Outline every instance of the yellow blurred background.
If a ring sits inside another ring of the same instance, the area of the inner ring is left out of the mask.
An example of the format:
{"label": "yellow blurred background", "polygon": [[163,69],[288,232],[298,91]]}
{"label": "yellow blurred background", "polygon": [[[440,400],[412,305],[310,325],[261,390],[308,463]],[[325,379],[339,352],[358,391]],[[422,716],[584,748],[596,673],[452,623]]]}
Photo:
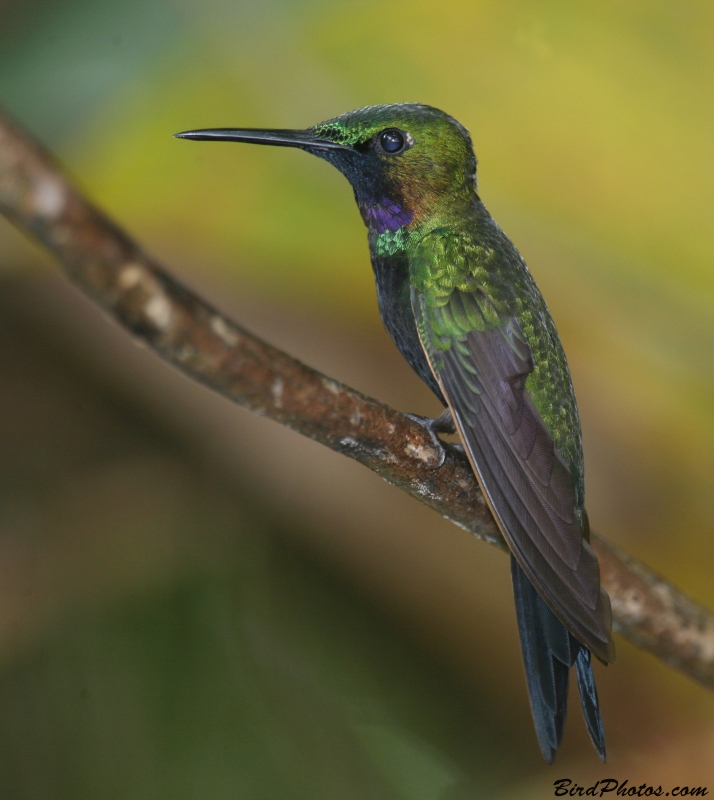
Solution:
{"label": "yellow blurred background", "polygon": [[[714,785],[714,697],[618,638],[618,663],[597,670],[610,761],[602,766],[586,738],[576,697],[555,767],[542,763],[530,720],[513,612],[507,559],[346,459],[231,405],[172,371],[74,292],[46,255],[0,221],[0,799],[129,798],[450,800],[550,797],[559,777],[584,785],[606,777],[670,787]],[[433,415],[438,404],[401,359],[379,322],[364,230],[346,181],[326,164],[296,151],[174,141],[173,132],[200,127],[304,127],[361,105],[415,100],[441,107],[469,127],[477,149],[481,197],[526,258],[554,314],[572,367],[584,428],[589,513],[593,527],[669,577],[699,601],[714,608],[714,116],[714,5],[686,0],[363,2],[356,0],[0,0],[0,103],[54,150],[89,195],[193,287],[248,327],[310,364],[406,411]]]}

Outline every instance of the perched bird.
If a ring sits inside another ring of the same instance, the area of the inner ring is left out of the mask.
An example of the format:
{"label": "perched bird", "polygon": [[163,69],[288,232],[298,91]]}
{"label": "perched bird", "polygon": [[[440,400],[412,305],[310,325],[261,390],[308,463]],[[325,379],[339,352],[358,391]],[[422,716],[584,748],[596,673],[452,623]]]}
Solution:
{"label": "perched bird", "polygon": [[436,420],[419,419],[433,433],[458,431],[480,485],[510,549],[513,586],[530,703],[541,751],[551,764],[562,738],[566,715],[570,669],[574,664],[587,730],[600,757],[605,760],[605,742],[590,654],[607,663],[614,659],[609,598],[600,585],[599,564],[589,544],[589,529],[584,504],[584,475],[580,422],[566,357],[547,306],[520,254],[489,214],[477,193],[476,161],[469,133],[459,122],[431,106],[407,103],[363,108],[303,130],[215,129],[180,132],[179,138],[296,147],[327,160],[349,179],[366,225],[382,320],[403,356],[447,408]]}

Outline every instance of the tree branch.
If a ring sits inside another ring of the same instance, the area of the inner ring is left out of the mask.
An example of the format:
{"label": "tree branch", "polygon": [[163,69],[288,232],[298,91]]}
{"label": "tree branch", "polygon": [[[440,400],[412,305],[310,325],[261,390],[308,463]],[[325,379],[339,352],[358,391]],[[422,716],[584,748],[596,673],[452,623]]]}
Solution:
{"label": "tree branch", "polygon": [[[245,331],[169,275],[126,234],[75,189],[51,157],[31,138],[0,112],[0,211],[54,254],[72,279],[125,327],[180,370],[246,408],[270,418],[361,463],[477,537],[505,550],[505,545],[465,456],[447,444],[444,464],[425,430],[406,416],[310,368]],[[612,600],[615,630],[635,645],[647,651],[714,690],[714,616],[640,562],[593,533],[593,545],[600,561],[602,581]]]}

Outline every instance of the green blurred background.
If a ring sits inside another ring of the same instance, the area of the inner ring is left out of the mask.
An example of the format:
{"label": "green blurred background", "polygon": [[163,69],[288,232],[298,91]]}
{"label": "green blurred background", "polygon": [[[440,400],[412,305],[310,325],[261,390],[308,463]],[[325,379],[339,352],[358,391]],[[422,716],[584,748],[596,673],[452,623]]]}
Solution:
{"label": "green blurred background", "polygon": [[[543,764],[532,731],[516,634],[507,559],[346,459],[224,401],[178,375],[132,341],[68,285],[47,256],[0,220],[0,799],[449,799],[550,797],[554,780],[566,777],[583,784],[608,776],[659,785],[714,785],[714,697],[619,639],[619,662],[597,672],[611,759],[602,767],[586,739],[576,699],[555,768]],[[714,5],[686,0],[508,0],[359,2],[355,0],[0,0],[0,102],[56,152],[84,189],[189,284],[255,331],[312,365],[404,410],[431,415],[438,405],[397,354],[379,322],[364,230],[346,182],[326,164],[293,151],[173,141],[174,131],[213,126],[303,127],[363,104],[416,100],[442,107],[471,129],[480,161],[480,195],[525,256],[551,307],[569,355],[583,418],[590,517],[594,527],[673,579],[698,600],[714,608],[714,105]]]}

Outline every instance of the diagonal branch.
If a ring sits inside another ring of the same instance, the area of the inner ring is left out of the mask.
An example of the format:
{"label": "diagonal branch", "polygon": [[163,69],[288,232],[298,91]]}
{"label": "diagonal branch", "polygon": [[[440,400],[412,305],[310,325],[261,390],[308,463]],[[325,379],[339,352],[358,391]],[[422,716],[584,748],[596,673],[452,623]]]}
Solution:
{"label": "diagonal branch", "polygon": [[[35,141],[0,113],[0,211],[54,254],[72,279],[125,327],[180,370],[241,405],[286,426],[356,460],[471,533],[505,550],[505,545],[465,456],[447,444],[445,462],[439,467],[440,457],[426,431],[405,415],[315,371],[244,330],[178,282],[140,248],[138,244],[77,191],[48,154]],[[714,690],[714,614],[693,602],[654,571],[595,534],[592,542],[601,563],[602,581],[612,600],[615,630],[637,646],[646,650]]]}

